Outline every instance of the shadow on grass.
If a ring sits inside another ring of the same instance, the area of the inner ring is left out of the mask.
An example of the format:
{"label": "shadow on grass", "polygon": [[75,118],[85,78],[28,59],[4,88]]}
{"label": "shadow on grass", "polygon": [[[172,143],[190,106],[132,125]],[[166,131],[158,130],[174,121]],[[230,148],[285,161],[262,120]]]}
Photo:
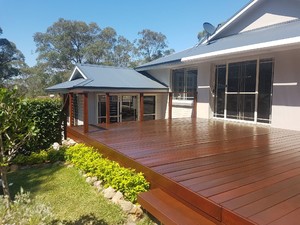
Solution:
{"label": "shadow on grass", "polygon": [[[41,187],[41,186],[50,176],[59,171],[64,167],[62,166],[47,164],[45,165],[42,165],[35,167],[23,169],[20,169],[16,172],[9,172],[8,175],[8,179],[9,183],[13,183],[13,184],[10,188],[11,196],[14,198],[15,195],[19,192],[21,187],[26,191],[30,192],[35,197],[35,193],[39,191]],[[45,187],[42,188],[45,189]]]}
{"label": "shadow on grass", "polygon": [[67,220],[60,221],[56,220],[51,222],[50,225],[84,225],[109,225],[104,220],[96,218],[93,214],[88,214],[90,215],[84,215],[80,217],[80,218],[75,221],[65,221]]}

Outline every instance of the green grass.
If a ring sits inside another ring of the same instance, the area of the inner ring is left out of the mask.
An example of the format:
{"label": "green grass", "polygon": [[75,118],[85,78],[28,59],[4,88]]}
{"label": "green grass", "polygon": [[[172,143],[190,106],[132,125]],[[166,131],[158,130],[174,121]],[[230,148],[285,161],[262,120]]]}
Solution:
{"label": "green grass", "polygon": [[120,208],[120,207],[107,201],[102,195],[97,193],[95,189],[86,183],[83,177],[81,177],[75,168],[68,168],[64,166],[50,165],[49,166],[36,168],[23,169],[9,174],[9,182],[14,183],[14,184],[11,188],[12,197],[23,187],[25,191],[29,191],[33,197],[51,207],[56,218],[66,224],[98,224],[109,225],[124,224],[126,217]]}

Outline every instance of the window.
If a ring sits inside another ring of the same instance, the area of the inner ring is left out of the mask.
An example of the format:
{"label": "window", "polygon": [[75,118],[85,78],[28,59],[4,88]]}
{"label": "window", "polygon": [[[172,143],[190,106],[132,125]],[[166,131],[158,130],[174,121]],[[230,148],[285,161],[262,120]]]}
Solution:
{"label": "window", "polygon": [[193,99],[194,95],[197,90],[197,70],[193,69],[180,69],[176,70],[173,70],[172,75],[172,87],[173,95],[174,99],[182,100]]}
{"label": "window", "polygon": [[155,111],[156,106],[155,101],[155,96],[144,96],[144,115],[143,120],[147,121],[148,120],[155,120],[155,115],[156,109]]}

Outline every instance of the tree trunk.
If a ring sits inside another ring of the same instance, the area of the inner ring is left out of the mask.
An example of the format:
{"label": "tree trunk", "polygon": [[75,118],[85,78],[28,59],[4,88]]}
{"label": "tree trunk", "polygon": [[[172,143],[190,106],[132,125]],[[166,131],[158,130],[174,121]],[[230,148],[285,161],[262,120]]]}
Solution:
{"label": "tree trunk", "polygon": [[7,201],[11,201],[9,188],[7,176],[8,166],[2,166],[0,167],[1,173],[2,185],[4,197],[5,197],[9,200]]}
{"label": "tree trunk", "polygon": [[8,165],[5,164],[4,155],[4,145],[2,135],[0,132],[0,173],[2,181],[2,185],[3,191],[4,196],[8,199],[9,203],[11,200],[10,195],[8,182],[7,177]]}

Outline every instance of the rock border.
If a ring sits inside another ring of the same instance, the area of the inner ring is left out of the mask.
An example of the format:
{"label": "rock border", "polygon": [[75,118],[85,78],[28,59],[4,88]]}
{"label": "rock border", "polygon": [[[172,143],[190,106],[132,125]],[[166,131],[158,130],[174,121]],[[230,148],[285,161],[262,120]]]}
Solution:
{"label": "rock border", "polygon": [[144,215],[144,211],[142,210],[141,206],[137,204],[133,204],[132,202],[125,200],[123,194],[119,191],[116,190],[110,186],[108,188],[104,188],[102,180],[98,180],[98,178],[96,177],[90,177],[80,171],[80,173],[84,178],[85,176],[85,181],[96,189],[98,193],[102,194],[104,198],[105,198],[111,202],[120,206],[124,213],[126,213],[128,219],[127,220],[127,225],[135,225],[138,221],[142,219]]}

